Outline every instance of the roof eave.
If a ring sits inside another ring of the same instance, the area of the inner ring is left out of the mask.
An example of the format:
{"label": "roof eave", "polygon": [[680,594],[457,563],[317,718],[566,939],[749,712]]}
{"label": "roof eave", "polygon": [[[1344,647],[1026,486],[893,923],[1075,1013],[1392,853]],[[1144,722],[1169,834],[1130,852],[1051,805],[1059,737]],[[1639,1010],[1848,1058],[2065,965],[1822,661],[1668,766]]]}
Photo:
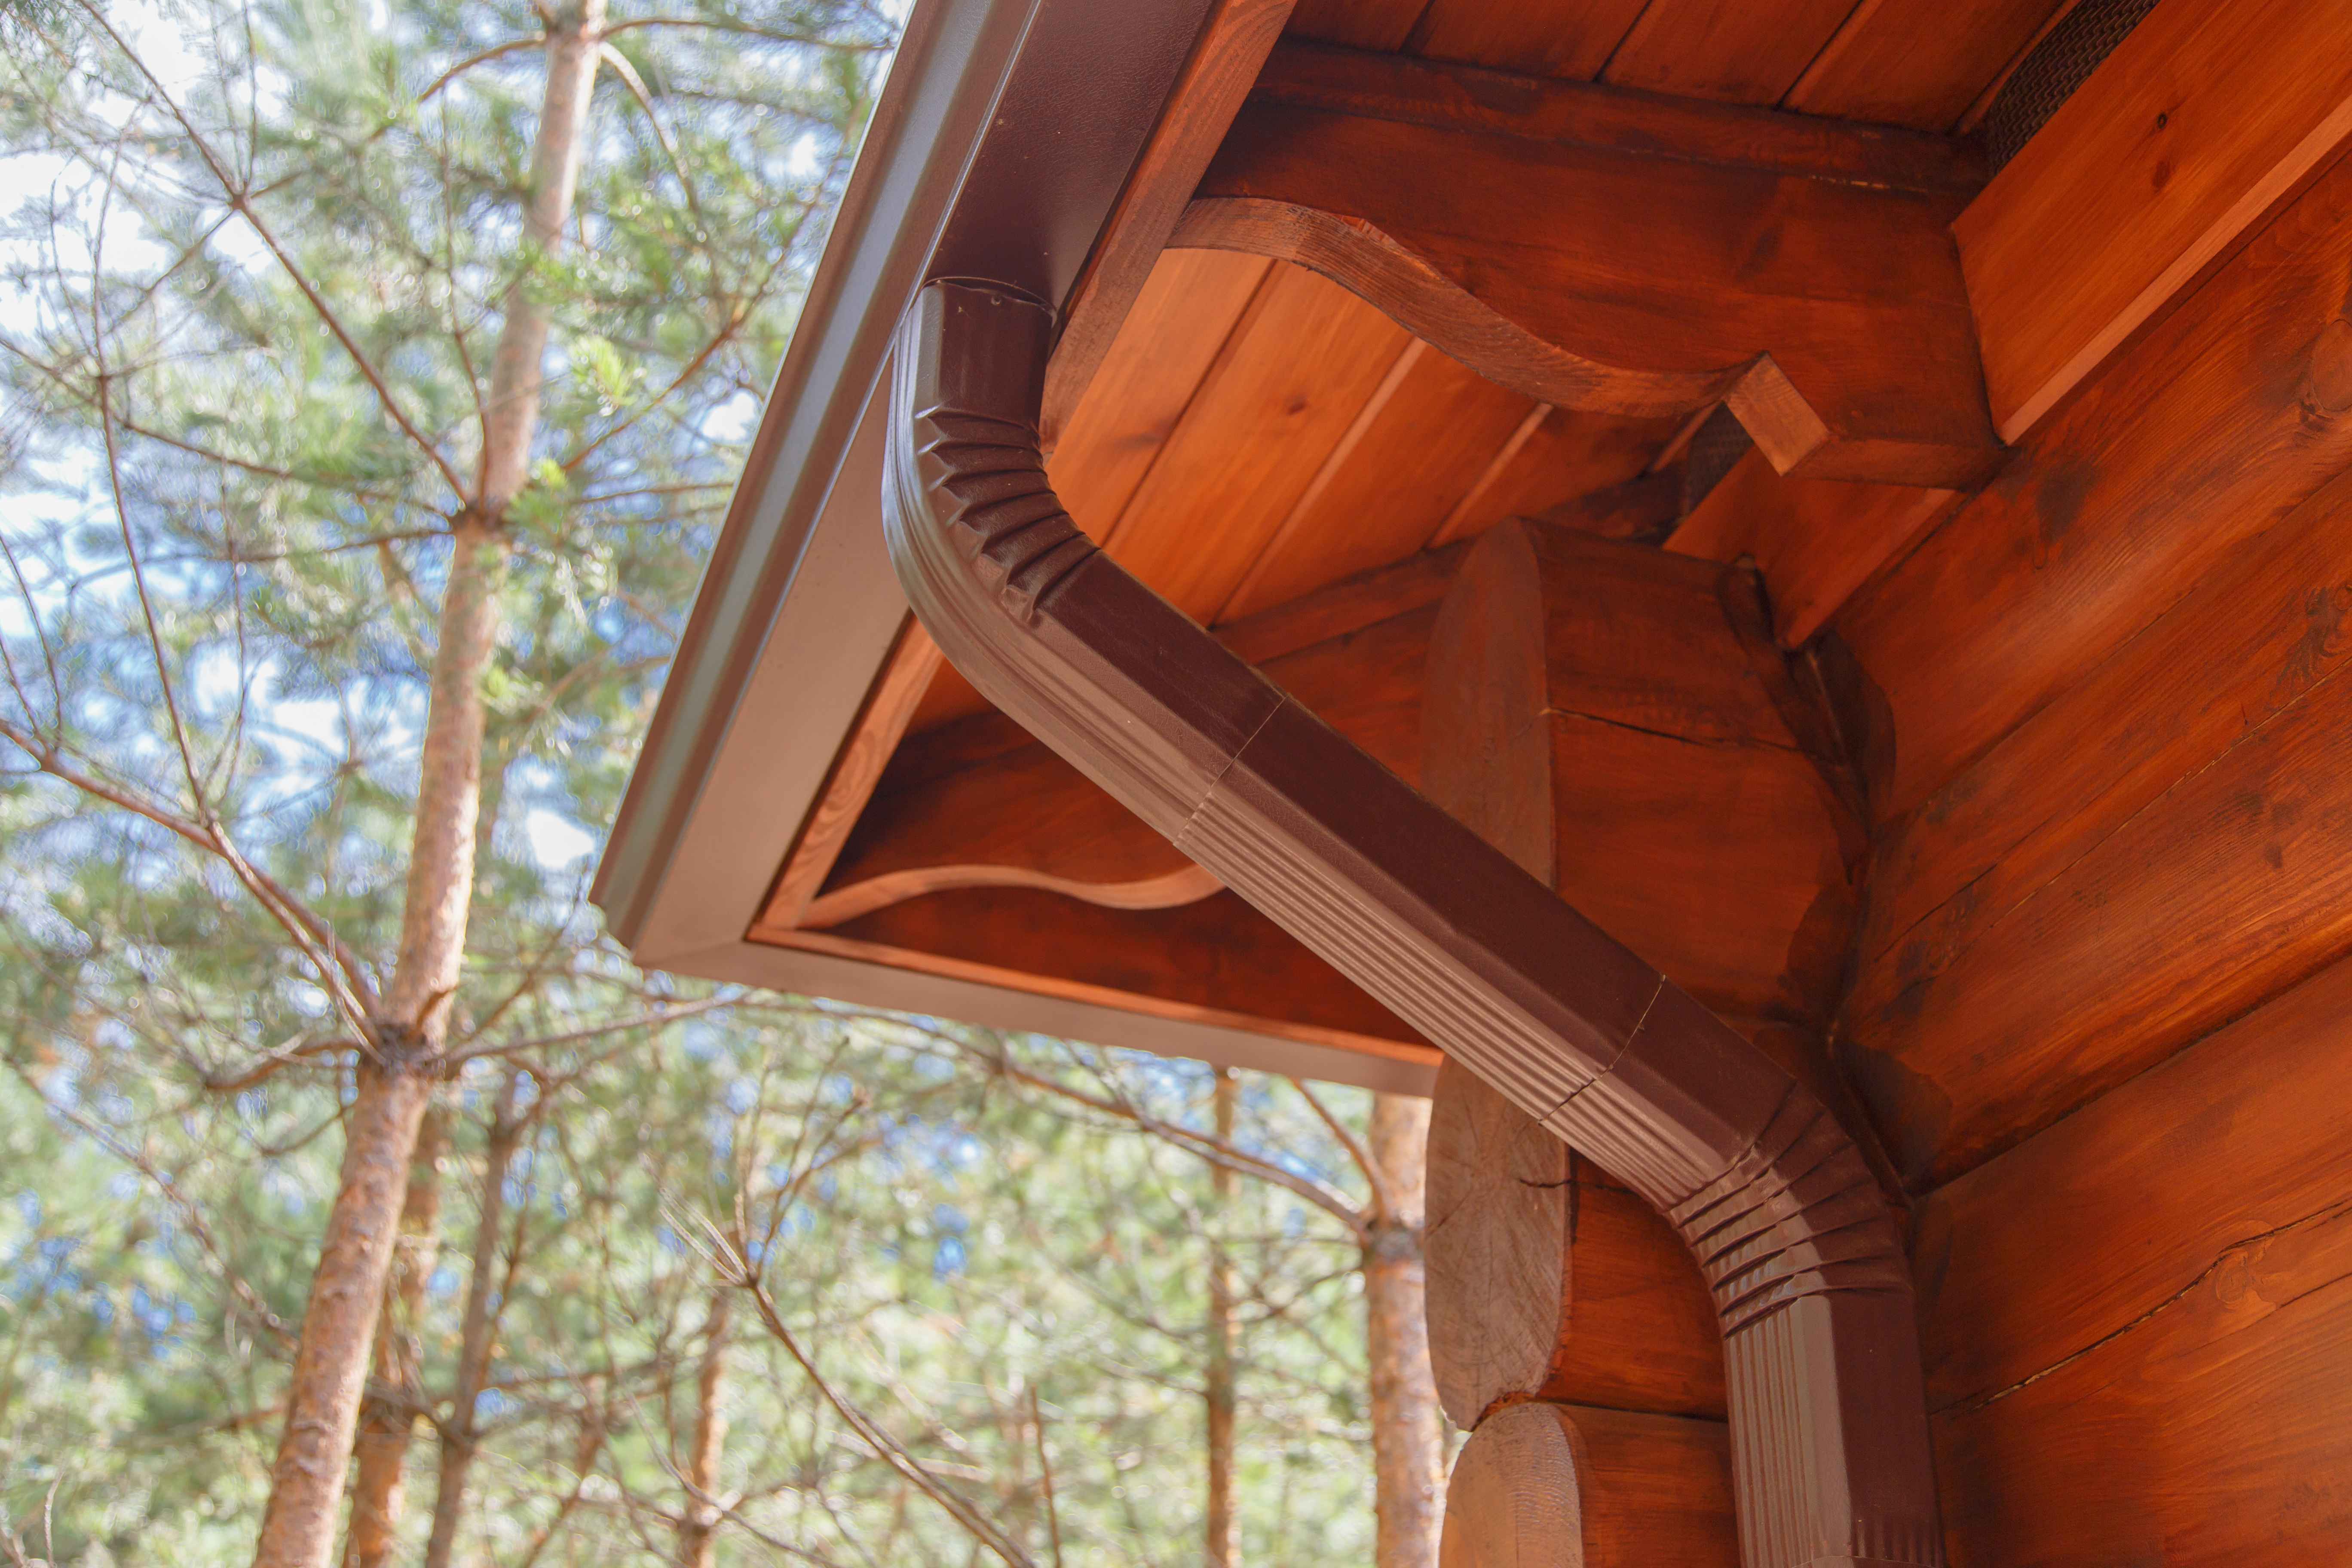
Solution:
{"label": "roof eave", "polygon": [[1072,0],[922,0],[909,18],[591,890],[611,930],[643,964],[709,972],[746,931],[906,614],[880,539],[879,397],[889,340],[907,304],[931,278],[974,275],[1014,280],[1046,300],[1065,300],[1179,78],[1210,0],[1129,0],[1112,7]]}

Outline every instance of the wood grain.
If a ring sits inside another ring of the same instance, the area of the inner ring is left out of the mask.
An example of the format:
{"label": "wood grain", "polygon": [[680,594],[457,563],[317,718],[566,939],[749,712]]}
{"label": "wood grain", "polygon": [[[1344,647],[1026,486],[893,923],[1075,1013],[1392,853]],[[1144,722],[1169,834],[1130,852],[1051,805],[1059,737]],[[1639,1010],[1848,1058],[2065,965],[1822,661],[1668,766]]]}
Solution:
{"label": "wood grain", "polygon": [[1934,1194],[1920,1205],[1916,1234],[1927,1373],[1933,1404],[1941,1409],[1979,1404],[2082,1353],[2159,1311],[2262,1238],[2313,1226],[2352,1203],[2352,1152],[2344,1142],[2341,1109],[2352,1092],[2352,964],[2339,963]]}
{"label": "wood grain", "polygon": [[2342,626],[2352,598],[2352,477],[2339,477],[2269,531],[2253,538],[2193,592],[1897,823],[1878,847],[1856,998],[1861,1012],[1887,1004],[1901,989],[1942,973],[1958,952],[2124,824],[2315,687],[2336,679],[2350,645]]}
{"label": "wood grain", "polygon": [[[1061,891],[1125,908],[1161,907],[1218,890],[1214,879],[1180,879],[1195,868],[1188,858],[1076,769],[1043,745],[1033,744],[917,786],[884,788],[869,803],[835,866],[825,892],[797,922],[815,926],[836,924],[900,898],[957,886],[1065,884]],[[1022,876],[989,879],[982,873],[991,868]],[[878,881],[898,896],[877,901]],[[910,880],[910,873],[951,873]]]}
{"label": "wood grain", "polygon": [[2169,306],[2218,258],[2339,153],[2352,131],[2352,51],[2344,47],[2345,15],[2332,0],[2168,0],[2135,29],[1953,225],[1982,338],[1987,390],[2004,440],[2029,430],[2121,343]]}
{"label": "wood grain", "polygon": [[1223,605],[1406,345],[1406,333],[1367,303],[1304,269],[1284,266],[1268,277],[1258,304],[1213,371],[1104,542],[1112,556],[1196,620],[1207,621]]}
{"label": "wood grain", "polygon": [[2340,1561],[2352,1550],[2352,1494],[2341,1482],[2352,1456],[2352,1220],[2339,1210],[2282,1234],[2252,1239],[2229,1253],[2181,1296],[2138,1325],[1995,1404],[1947,1413],[1933,1421],[1954,1568],[2038,1568],[2090,1562],[2292,1565]]}
{"label": "wood grain", "polygon": [[1291,14],[1293,0],[1216,0],[1165,108],[1066,302],[1065,321],[1047,369],[1039,427],[1049,449],[1076,410],[1159,259],[1181,210]]}
{"label": "wood grain", "polygon": [[1227,622],[1214,629],[1220,642],[1244,658],[1262,667],[1305,648],[1397,616],[1436,605],[1444,597],[1467,547],[1426,551],[1356,574],[1268,610]]}
{"label": "wood grain", "polygon": [[1465,1070],[1451,1063],[1440,1068],[1429,1145],[1429,1218],[1425,1244],[1430,1351],[1441,1400],[1457,1427],[1475,1428],[1491,1409],[1529,1398],[1722,1419],[1726,1402],[1723,1357],[1713,1304],[1686,1246],[1654,1211]]}
{"label": "wood grain", "polygon": [[[761,922],[765,929],[836,927],[908,899],[972,888],[1030,888],[1125,910],[1170,908],[1213,895],[1221,885],[1082,773],[1001,716],[979,716],[906,744],[874,782],[820,896],[794,906],[792,919],[773,901]],[[1457,552],[1426,555],[1307,596],[1276,612],[1233,624],[1224,639],[1343,732],[1410,779],[1417,774],[1420,707],[1428,635]]]}
{"label": "wood grain", "polygon": [[1263,258],[1181,248],[1163,252],[1082,404],[1069,418],[1047,465],[1057,495],[1081,527],[1098,539],[1107,536],[1193,399],[1273,264]]}
{"label": "wood grain", "polygon": [[1938,973],[1916,978],[1882,1003],[1891,980],[1883,963],[1863,977],[1850,1007],[1850,1041],[1858,1079],[1891,1127],[1895,1152],[1907,1177],[1930,1184],[1949,1179],[2123,1081],[2352,948],[2352,822],[2344,781],[2352,768],[2352,686],[2331,680],[2295,699],[2095,844],[1984,929]]}
{"label": "wood grain", "polygon": [[1750,450],[1690,511],[1666,542],[1667,550],[1727,563],[1749,555],[1763,574],[1779,642],[1792,649],[1806,643],[1861,584],[1960,499],[1956,491],[1782,478],[1759,451]]}
{"label": "wood grain", "polygon": [[1613,84],[1675,95],[1761,105],[1779,103],[1853,9],[1853,0],[1780,0],[1768,5],[1752,0],[1653,0],[1609,62],[1603,79]]}
{"label": "wood grain", "polygon": [[2032,43],[2062,0],[1960,0],[1931,6],[1903,4],[1903,0],[1863,0],[1782,100],[1782,107],[1808,114],[1940,132],[1955,128],[1980,96]]}
{"label": "wood grain", "polygon": [[[1951,199],[1638,152],[1496,136],[1254,100],[1238,119],[1178,231],[1180,243],[1277,255],[1338,278],[1419,335],[1502,384],[1556,405],[1656,418],[1727,397],[1779,468],[1810,476],[1942,485],[1974,481],[1996,454],[1973,361],[1973,330],[1947,231]],[[1607,226],[1559,225],[1549,214],[1609,211]]]}
{"label": "wood grain", "polygon": [[[1330,583],[1412,554],[1430,542],[1452,510],[1483,475],[1492,455],[1525,418],[1529,402],[1414,340],[1413,357],[1400,383],[1363,428],[1360,438],[1300,501],[1219,616],[1220,620],[1246,616],[1299,597]],[[1580,484],[1581,475],[1562,481]]]}
{"label": "wood grain", "polygon": [[1471,539],[1508,517],[1541,515],[1631,482],[1648,468],[1660,447],[1672,435],[1675,422],[1552,408],[1539,410],[1494,451],[1474,484],[1443,520],[1431,543],[1442,546]]}
{"label": "wood grain", "polygon": [[1825,701],[1771,642],[1748,572],[1519,520],[1482,537],[1457,574],[1431,638],[1421,785],[1431,797],[1749,1036],[1838,1113],[1885,1183],[1893,1173],[1823,1042],[1843,984],[1864,851],[1858,797]]}
{"label": "wood grain", "polygon": [[1481,0],[1433,0],[1412,35],[1411,51],[1425,58],[1573,80],[1589,80],[1597,76],[1643,8],[1645,0],[1597,0],[1570,7]]}
{"label": "wood grain", "polygon": [[1298,0],[1287,29],[1290,37],[1372,50],[1394,50],[1403,47],[1427,0]]}
{"label": "wood grain", "polygon": [[1836,617],[1840,632],[1874,686],[1897,740],[1885,792],[1889,815],[1910,809],[2183,596],[2250,538],[2273,524],[2352,462],[2352,319],[2347,319],[2347,278],[2352,275],[2352,168],[2340,163],[2198,290],[2027,437],[2001,479],[1973,498]]}
{"label": "wood grain", "polygon": [[[1699,162],[1807,179],[1969,198],[1985,183],[1981,156],[1966,142],[1899,130],[1559,81],[1505,71],[1286,42],[1271,54],[1250,96],[1254,102],[1314,109],[1442,129],[1479,132],[1568,147]],[[1509,25],[1567,31],[1577,23],[1553,10],[1522,15]],[[1480,5],[1475,14],[1489,21],[1510,14]]]}
{"label": "wood grain", "polygon": [[[1230,948],[1246,953],[1258,934],[1245,924],[1217,930],[1213,900],[1157,915],[1120,915],[1038,892],[940,894],[950,904],[948,920],[990,918],[1002,911],[1003,898],[1039,900],[1051,918],[1015,921],[1033,937],[1098,945],[1099,963],[1037,964],[1014,952],[1003,963],[927,945],[901,946],[894,939],[938,924],[929,899],[914,900],[879,916],[874,931],[818,931],[755,927],[745,940],[1123,1011],[1301,1041],[1412,1064],[1433,1071],[1443,1054],[1410,1033],[1399,1037],[1394,1021],[1373,1017],[1374,1032],[1318,1018],[1316,1001],[1328,999],[1355,1025],[1368,1021],[1356,1005],[1338,991],[1327,992],[1314,970],[1301,968],[1292,977],[1307,984],[1297,1000],[1263,1015],[1245,1011],[1246,1000],[1282,988],[1285,957],[1249,954],[1256,978],[1241,992],[1241,1005],[1215,995],[1219,953]],[[1155,943],[1172,920],[1190,927],[1169,953],[1154,958]],[[1088,914],[1142,924],[1136,930],[1106,934]]]}
{"label": "wood grain", "polygon": [[[1020,988],[1076,987],[1096,999],[1115,995],[1138,999],[1117,1005],[1173,1005],[1202,1018],[1214,1012],[1265,1032],[1330,1040],[1341,1036],[1418,1045],[1418,1034],[1233,892],[1225,892],[1174,909],[1138,911],[1106,909],[1049,892],[1020,889],[977,889],[936,893],[898,903],[821,934],[906,955],[892,961],[920,968],[943,960]],[[778,933],[754,931],[753,940],[774,940]]]}
{"label": "wood grain", "polygon": [[1570,1405],[1529,1404],[1503,1410],[1475,1432],[1457,1458],[1448,1489],[1440,1568],[1623,1568],[1663,1562],[1693,1568],[1731,1568],[1739,1561],[1730,1489],[1727,1434],[1722,1424]]}

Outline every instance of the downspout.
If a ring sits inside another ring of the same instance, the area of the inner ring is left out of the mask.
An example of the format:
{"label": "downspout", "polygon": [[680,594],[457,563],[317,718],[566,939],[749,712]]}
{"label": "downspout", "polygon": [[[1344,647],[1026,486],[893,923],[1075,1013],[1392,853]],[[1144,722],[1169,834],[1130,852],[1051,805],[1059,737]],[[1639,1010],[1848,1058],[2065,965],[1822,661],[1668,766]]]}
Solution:
{"label": "downspout", "polygon": [[1229,886],[1552,1131],[1632,1186],[1678,1227],[1711,1287],[1725,1340],[1736,1491],[1746,1568],[1943,1563],[1908,1265],[1880,1190],[1842,1128],[1800,1084],[1664,977],[1350,743],[1112,562],[1071,522],[1045,478],[1035,432],[1054,316],[1017,289],[940,280],[921,290],[894,345],[884,517],[893,563],[913,608],[947,656],[978,689]]}

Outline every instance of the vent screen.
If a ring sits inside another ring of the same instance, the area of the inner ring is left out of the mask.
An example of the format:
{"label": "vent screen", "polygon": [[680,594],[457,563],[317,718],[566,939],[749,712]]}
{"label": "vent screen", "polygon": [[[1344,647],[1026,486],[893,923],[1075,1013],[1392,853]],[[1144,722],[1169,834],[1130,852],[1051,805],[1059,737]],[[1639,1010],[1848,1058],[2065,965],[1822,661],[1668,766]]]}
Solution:
{"label": "vent screen", "polygon": [[1983,122],[1990,169],[1996,173],[2012,159],[2156,5],[2157,0],[2081,0],[2040,42],[2004,83]]}

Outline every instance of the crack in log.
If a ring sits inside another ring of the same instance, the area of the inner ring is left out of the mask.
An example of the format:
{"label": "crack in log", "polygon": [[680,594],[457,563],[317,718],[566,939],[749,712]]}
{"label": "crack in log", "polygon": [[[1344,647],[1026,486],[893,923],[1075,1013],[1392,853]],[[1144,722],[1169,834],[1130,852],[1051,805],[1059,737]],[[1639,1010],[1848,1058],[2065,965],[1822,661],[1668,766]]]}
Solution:
{"label": "crack in log", "polygon": [[[2147,1322],[2204,1286],[2231,1258],[2289,1233],[2352,1212],[2352,1199],[2346,1199],[2224,1247],[2195,1278],[2125,1323],[2035,1373],[1973,1401],[1957,1400],[1932,1412],[1937,1415],[1974,1414],[2001,1401],[2087,1357]],[[2351,1276],[2349,1272],[2321,1281],[2273,1304],[2274,1310]]]}

